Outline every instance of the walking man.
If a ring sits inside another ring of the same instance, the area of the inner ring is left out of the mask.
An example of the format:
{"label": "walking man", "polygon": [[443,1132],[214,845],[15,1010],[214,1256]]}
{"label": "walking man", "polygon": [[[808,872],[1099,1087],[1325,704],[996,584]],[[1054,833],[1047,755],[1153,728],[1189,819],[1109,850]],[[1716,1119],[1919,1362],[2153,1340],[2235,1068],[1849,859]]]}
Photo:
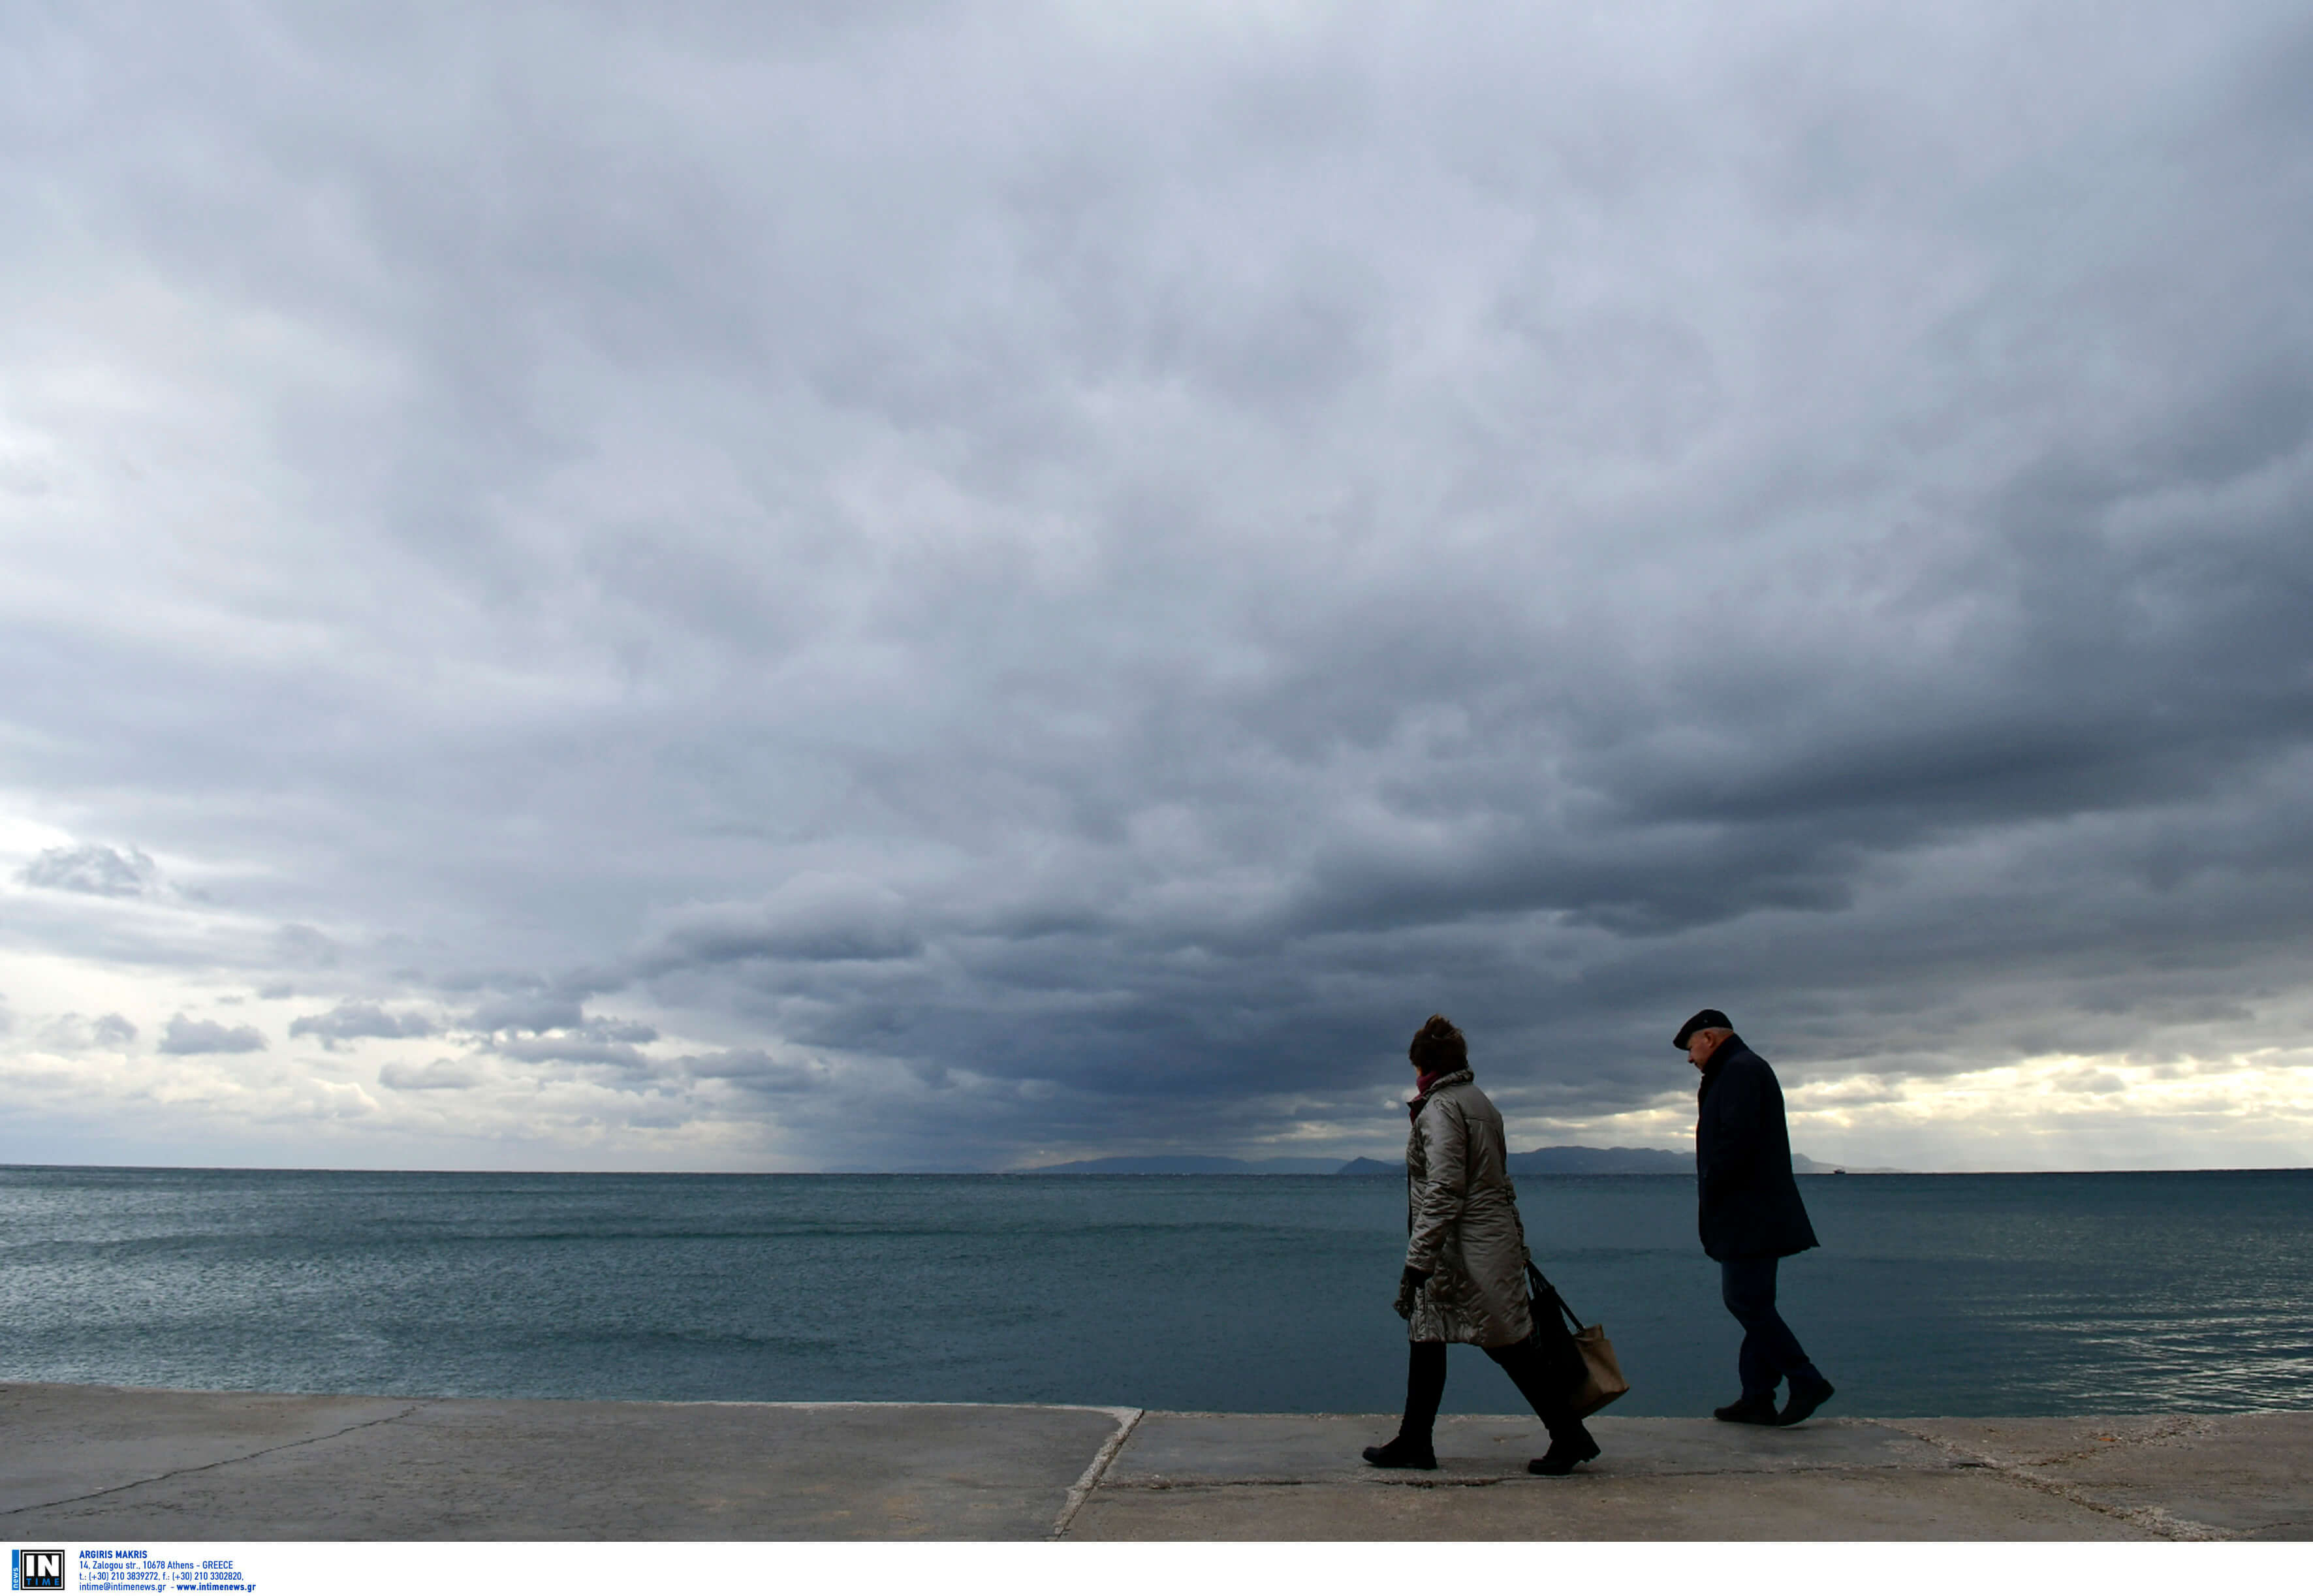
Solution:
{"label": "walking man", "polygon": [[[1737,1402],[1714,1409],[1716,1418],[1728,1422],[1786,1425],[1801,1423],[1834,1394],[1834,1387],[1813,1364],[1774,1306],[1779,1259],[1818,1246],[1793,1176],[1782,1095],[1772,1069],[1736,1035],[1725,1013],[1704,1008],[1682,1026],[1674,1040],[1702,1074],[1696,1139],[1700,1235],[1705,1253],[1721,1266],[1723,1303],[1745,1329],[1739,1357],[1742,1392]],[[1790,1399],[1779,1414],[1775,1390],[1788,1378]]]}

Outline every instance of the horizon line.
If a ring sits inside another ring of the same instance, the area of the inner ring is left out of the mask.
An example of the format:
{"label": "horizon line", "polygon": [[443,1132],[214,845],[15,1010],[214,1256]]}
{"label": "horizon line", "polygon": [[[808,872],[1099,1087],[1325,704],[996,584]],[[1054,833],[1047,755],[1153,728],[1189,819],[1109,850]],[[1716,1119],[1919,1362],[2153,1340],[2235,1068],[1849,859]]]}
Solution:
{"label": "horizon line", "polygon": [[[1318,1171],[1217,1171],[1172,1172],[1063,1170],[1052,1165],[1011,1169],[954,1168],[840,1168],[814,1170],[518,1168],[374,1165],[87,1163],[40,1163],[0,1161],[0,1171],[445,1175],[727,1179],[748,1178],[904,1177],[932,1178],[1065,1177],[1121,1179],[1245,1178],[1251,1179],[1336,1178]],[[1794,1173],[1955,1177],[2072,1175],[2263,1173],[2313,1173],[2313,1165],[2200,1165],[2176,1168],[2139,1166],[2084,1168],[1929,1170],[1873,1166],[1849,1168],[1814,1159],[1821,1170]],[[1529,1178],[1579,1178],[1686,1179],[1686,1171],[1569,1171]],[[1360,1154],[1342,1158],[1343,1165],[1371,1155]],[[1113,1156],[1161,1158],[1165,1154]]]}

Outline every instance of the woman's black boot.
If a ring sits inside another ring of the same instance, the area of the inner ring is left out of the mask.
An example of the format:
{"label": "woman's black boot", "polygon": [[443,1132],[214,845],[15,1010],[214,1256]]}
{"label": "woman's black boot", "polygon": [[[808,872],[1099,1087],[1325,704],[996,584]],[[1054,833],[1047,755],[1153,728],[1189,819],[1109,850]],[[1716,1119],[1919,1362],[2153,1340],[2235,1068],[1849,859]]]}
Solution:
{"label": "woman's black boot", "polygon": [[1507,1372],[1550,1433],[1551,1445],[1543,1457],[1529,1460],[1529,1473],[1559,1477],[1569,1473],[1578,1465],[1601,1455],[1598,1444],[1571,1409],[1570,1396],[1561,1389],[1563,1370],[1549,1372],[1550,1362],[1532,1339],[1506,1347],[1487,1349],[1490,1355]]}
{"label": "woman's black boot", "polygon": [[1544,1456],[1529,1461],[1527,1470],[1534,1475],[1561,1476],[1570,1473],[1578,1465],[1597,1457],[1602,1450],[1579,1420],[1569,1419],[1550,1426],[1552,1443]]}
{"label": "woman's black boot", "polygon": [[1433,1447],[1427,1436],[1412,1442],[1402,1434],[1383,1445],[1365,1447],[1362,1454],[1365,1461],[1374,1466],[1387,1469],[1434,1469],[1438,1466]]}
{"label": "woman's black boot", "polygon": [[1436,1415],[1442,1399],[1446,1372],[1446,1347],[1443,1342],[1410,1342],[1406,1407],[1398,1435],[1387,1443],[1363,1449],[1365,1461],[1379,1468],[1434,1469],[1437,1466],[1431,1437]]}

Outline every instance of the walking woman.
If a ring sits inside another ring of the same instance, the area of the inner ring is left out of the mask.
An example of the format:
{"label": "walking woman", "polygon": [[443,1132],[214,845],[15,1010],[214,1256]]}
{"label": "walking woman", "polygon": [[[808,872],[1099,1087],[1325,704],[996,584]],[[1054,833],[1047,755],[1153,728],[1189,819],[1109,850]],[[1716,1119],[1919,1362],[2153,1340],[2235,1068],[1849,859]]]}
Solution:
{"label": "walking woman", "polygon": [[[1600,1453],[1597,1444],[1571,1409],[1570,1397],[1579,1373],[1564,1361],[1573,1345],[1537,1344],[1524,1271],[1528,1256],[1507,1164],[1505,1135],[1499,1113],[1473,1082],[1464,1034],[1442,1015],[1432,1015],[1412,1039],[1408,1055],[1418,1077],[1407,1154],[1409,1241],[1395,1307],[1407,1321],[1411,1344],[1405,1413],[1396,1438],[1364,1451],[1366,1461],[1381,1468],[1435,1469],[1432,1427],[1443,1395],[1448,1342],[1475,1344],[1505,1370],[1547,1428],[1552,1441],[1545,1456],[1528,1462],[1530,1473],[1561,1476]],[[1551,1313],[1545,1331],[1563,1331]]]}

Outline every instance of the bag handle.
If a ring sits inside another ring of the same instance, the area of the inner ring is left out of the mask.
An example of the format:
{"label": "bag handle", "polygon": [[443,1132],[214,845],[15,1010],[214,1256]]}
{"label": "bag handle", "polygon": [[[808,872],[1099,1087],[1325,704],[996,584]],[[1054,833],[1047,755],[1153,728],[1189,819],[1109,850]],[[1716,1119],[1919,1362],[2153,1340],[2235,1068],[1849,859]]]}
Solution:
{"label": "bag handle", "polygon": [[1538,1303],[1546,1297],[1555,1302],[1560,1312],[1564,1315],[1573,1333],[1579,1334],[1583,1328],[1582,1322],[1555,1287],[1529,1258],[1526,1267],[1529,1280],[1530,1299]]}

